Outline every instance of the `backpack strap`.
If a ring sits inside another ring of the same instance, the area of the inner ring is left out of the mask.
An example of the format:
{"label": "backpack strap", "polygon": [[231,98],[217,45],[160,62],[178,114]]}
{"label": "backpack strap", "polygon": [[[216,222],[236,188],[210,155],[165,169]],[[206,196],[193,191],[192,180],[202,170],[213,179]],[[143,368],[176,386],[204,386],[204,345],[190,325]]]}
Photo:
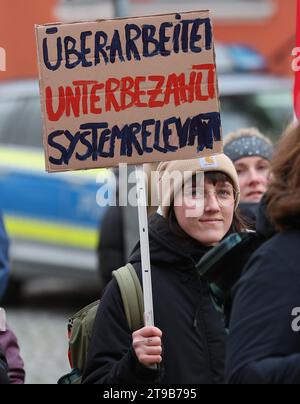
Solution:
{"label": "backpack strap", "polygon": [[125,312],[129,327],[132,331],[136,331],[144,326],[144,308],[143,293],[141,285],[138,277],[134,268],[131,264],[127,264],[127,265],[113,272],[113,276],[114,276],[118,284],[123,302]]}

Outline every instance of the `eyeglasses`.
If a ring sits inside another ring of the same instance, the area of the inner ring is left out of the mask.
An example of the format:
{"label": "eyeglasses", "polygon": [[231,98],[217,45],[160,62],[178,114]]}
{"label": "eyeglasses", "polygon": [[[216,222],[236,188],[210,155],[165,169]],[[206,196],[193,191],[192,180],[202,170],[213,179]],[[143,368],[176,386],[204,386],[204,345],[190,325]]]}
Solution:
{"label": "eyeglasses", "polygon": [[204,195],[202,190],[200,191],[196,189],[192,189],[184,193],[184,196],[189,199],[199,200],[203,199],[206,203],[209,197],[214,196],[214,197],[217,201],[220,207],[228,207],[232,206],[236,203],[239,193],[232,189],[231,190],[227,189],[223,189],[209,192],[204,192]]}

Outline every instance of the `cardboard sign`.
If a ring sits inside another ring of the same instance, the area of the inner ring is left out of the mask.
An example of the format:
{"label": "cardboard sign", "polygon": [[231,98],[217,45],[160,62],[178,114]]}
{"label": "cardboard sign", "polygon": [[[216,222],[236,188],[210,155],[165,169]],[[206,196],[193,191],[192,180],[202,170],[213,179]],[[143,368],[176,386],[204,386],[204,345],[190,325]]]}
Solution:
{"label": "cardboard sign", "polygon": [[36,26],[39,64],[41,101],[44,123],[44,144],[46,155],[46,169],[51,172],[116,166],[120,163],[137,164],[159,161],[195,158],[222,152],[222,144],[217,81],[211,19],[208,11],[187,13],[102,21]]}

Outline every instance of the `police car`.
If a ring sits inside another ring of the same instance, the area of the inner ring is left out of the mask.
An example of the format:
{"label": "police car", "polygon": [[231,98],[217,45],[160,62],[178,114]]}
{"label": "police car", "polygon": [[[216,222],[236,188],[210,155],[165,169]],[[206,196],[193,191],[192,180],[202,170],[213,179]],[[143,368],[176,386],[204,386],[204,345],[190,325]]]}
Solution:
{"label": "police car", "polygon": [[42,144],[42,125],[40,107],[38,81],[26,80],[0,84],[0,208],[3,212],[8,233],[11,239],[12,276],[16,279],[24,280],[36,275],[78,277],[91,279],[97,276],[96,248],[100,234],[101,220],[107,208],[97,206],[96,195],[102,183],[108,182],[109,170],[49,174],[45,172],[45,162]]}

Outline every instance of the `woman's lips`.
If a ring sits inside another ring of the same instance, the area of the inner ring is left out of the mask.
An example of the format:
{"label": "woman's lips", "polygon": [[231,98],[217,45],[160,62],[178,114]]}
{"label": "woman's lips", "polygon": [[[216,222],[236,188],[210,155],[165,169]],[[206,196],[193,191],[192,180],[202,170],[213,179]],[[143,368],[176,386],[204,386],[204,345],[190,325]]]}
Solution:
{"label": "woman's lips", "polygon": [[262,197],[264,193],[261,191],[254,191],[249,193],[248,192],[247,197],[251,198],[252,197]]}
{"label": "woman's lips", "polygon": [[220,219],[210,219],[202,220],[204,219],[200,220],[198,220],[202,223],[210,223],[208,224],[219,223],[223,221]]}

